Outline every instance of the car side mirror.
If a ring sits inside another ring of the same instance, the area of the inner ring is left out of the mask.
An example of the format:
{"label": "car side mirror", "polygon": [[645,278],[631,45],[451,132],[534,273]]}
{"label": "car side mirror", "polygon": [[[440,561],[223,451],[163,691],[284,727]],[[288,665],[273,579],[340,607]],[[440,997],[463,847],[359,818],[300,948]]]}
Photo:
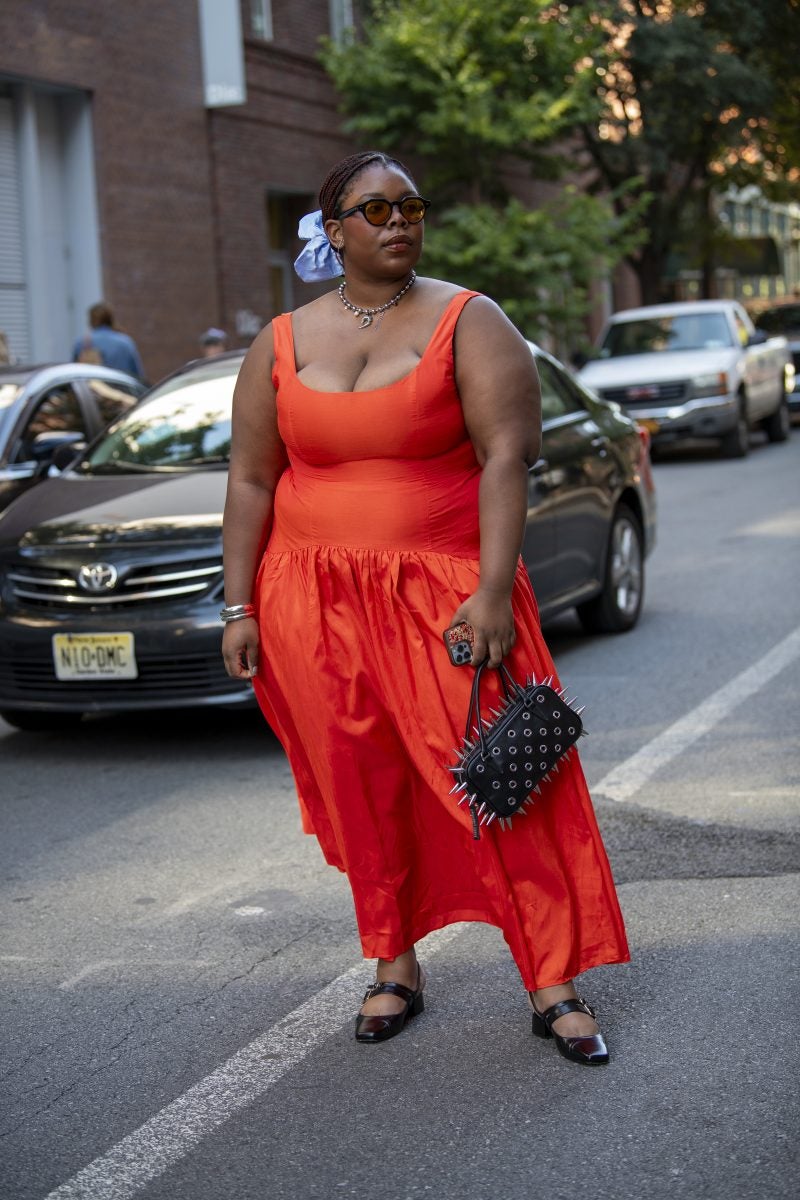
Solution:
{"label": "car side mirror", "polygon": [[747,343],[748,346],[764,344],[769,340],[767,333],[757,328],[753,333],[749,335]]}
{"label": "car side mirror", "polygon": [[[59,472],[69,465],[78,454],[86,448],[86,443],[82,434],[77,433],[59,434],[57,443],[51,448],[47,457],[41,460],[42,464],[48,468],[53,467]],[[39,440],[38,437],[34,443],[34,451]],[[53,436],[49,435],[40,435],[40,437]]]}
{"label": "car side mirror", "polygon": [[85,444],[84,435],[77,431],[68,432],[62,431],[44,431],[35,436],[30,446],[30,457],[39,464],[43,464],[52,462],[57,451],[63,447],[69,449],[74,454],[79,444]]}

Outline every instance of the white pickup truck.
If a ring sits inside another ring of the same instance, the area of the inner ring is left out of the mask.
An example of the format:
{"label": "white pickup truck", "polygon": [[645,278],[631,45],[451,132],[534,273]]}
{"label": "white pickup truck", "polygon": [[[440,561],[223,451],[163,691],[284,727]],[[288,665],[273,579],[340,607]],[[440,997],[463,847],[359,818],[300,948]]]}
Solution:
{"label": "white pickup truck", "polygon": [[770,441],[783,441],[789,436],[790,422],[787,394],[792,388],[793,362],[785,337],[769,338],[755,328],[742,306],[734,301],[718,300],[666,304],[619,311],[609,319],[592,357],[579,372],[580,381],[604,399],[617,402],[650,431],[654,447],[681,439],[720,438],[724,453],[734,458],[748,453],[750,428],[763,427]]}

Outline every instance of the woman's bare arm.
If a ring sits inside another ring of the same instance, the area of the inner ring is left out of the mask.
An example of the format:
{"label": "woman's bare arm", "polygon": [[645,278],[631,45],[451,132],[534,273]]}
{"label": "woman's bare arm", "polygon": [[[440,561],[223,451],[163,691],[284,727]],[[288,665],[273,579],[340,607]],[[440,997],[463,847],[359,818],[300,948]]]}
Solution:
{"label": "woman's bare arm", "polygon": [[[226,605],[251,603],[255,576],[270,532],[274,492],[286,462],[286,453],[278,431],[276,402],[272,377],[274,350],[271,326],[267,326],[257,337],[242,364],[234,393],[231,457],[223,524],[223,551]],[[258,628],[254,618],[227,623],[223,637],[223,655],[228,673],[234,677],[247,677],[256,673],[258,654]]]}
{"label": "woman's bare arm", "polygon": [[478,296],[466,304],[456,328],[455,343],[456,378],[466,425],[482,470],[479,497],[480,535],[480,580],[478,590],[454,613],[453,624],[465,619],[475,628],[474,662],[478,662],[488,655],[490,666],[496,666],[511,649],[515,639],[511,594],[527,516],[528,470],[538,458],[541,444],[541,413],[539,380],[533,357],[525,340],[492,301]]}

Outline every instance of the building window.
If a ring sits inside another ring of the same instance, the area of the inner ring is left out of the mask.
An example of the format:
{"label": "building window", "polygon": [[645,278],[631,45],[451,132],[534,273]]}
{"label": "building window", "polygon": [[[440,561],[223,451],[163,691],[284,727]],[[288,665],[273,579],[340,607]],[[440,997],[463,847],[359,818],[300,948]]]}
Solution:
{"label": "building window", "polygon": [[346,32],[354,26],[353,7],[352,0],[330,0],[330,26],[332,39],[338,42],[342,40]]}
{"label": "building window", "polygon": [[250,0],[250,27],[252,36],[259,39],[269,41],[273,39],[272,11],[271,0]]}

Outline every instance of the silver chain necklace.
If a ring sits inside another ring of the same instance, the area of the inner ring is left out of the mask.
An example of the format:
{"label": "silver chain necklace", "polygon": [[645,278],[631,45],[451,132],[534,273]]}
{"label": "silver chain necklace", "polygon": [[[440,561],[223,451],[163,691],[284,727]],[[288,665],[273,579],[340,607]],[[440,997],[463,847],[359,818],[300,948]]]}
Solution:
{"label": "silver chain necklace", "polygon": [[390,308],[397,305],[404,295],[410,290],[416,279],[416,273],[412,270],[410,278],[401,290],[391,299],[383,305],[371,308],[366,308],[355,305],[346,298],[344,293],[346,284],[344,279],[337,289],[340,300],[345,308],[361,319],[360,328],[364,329],[372,325],[374,317],[385,312]]}

